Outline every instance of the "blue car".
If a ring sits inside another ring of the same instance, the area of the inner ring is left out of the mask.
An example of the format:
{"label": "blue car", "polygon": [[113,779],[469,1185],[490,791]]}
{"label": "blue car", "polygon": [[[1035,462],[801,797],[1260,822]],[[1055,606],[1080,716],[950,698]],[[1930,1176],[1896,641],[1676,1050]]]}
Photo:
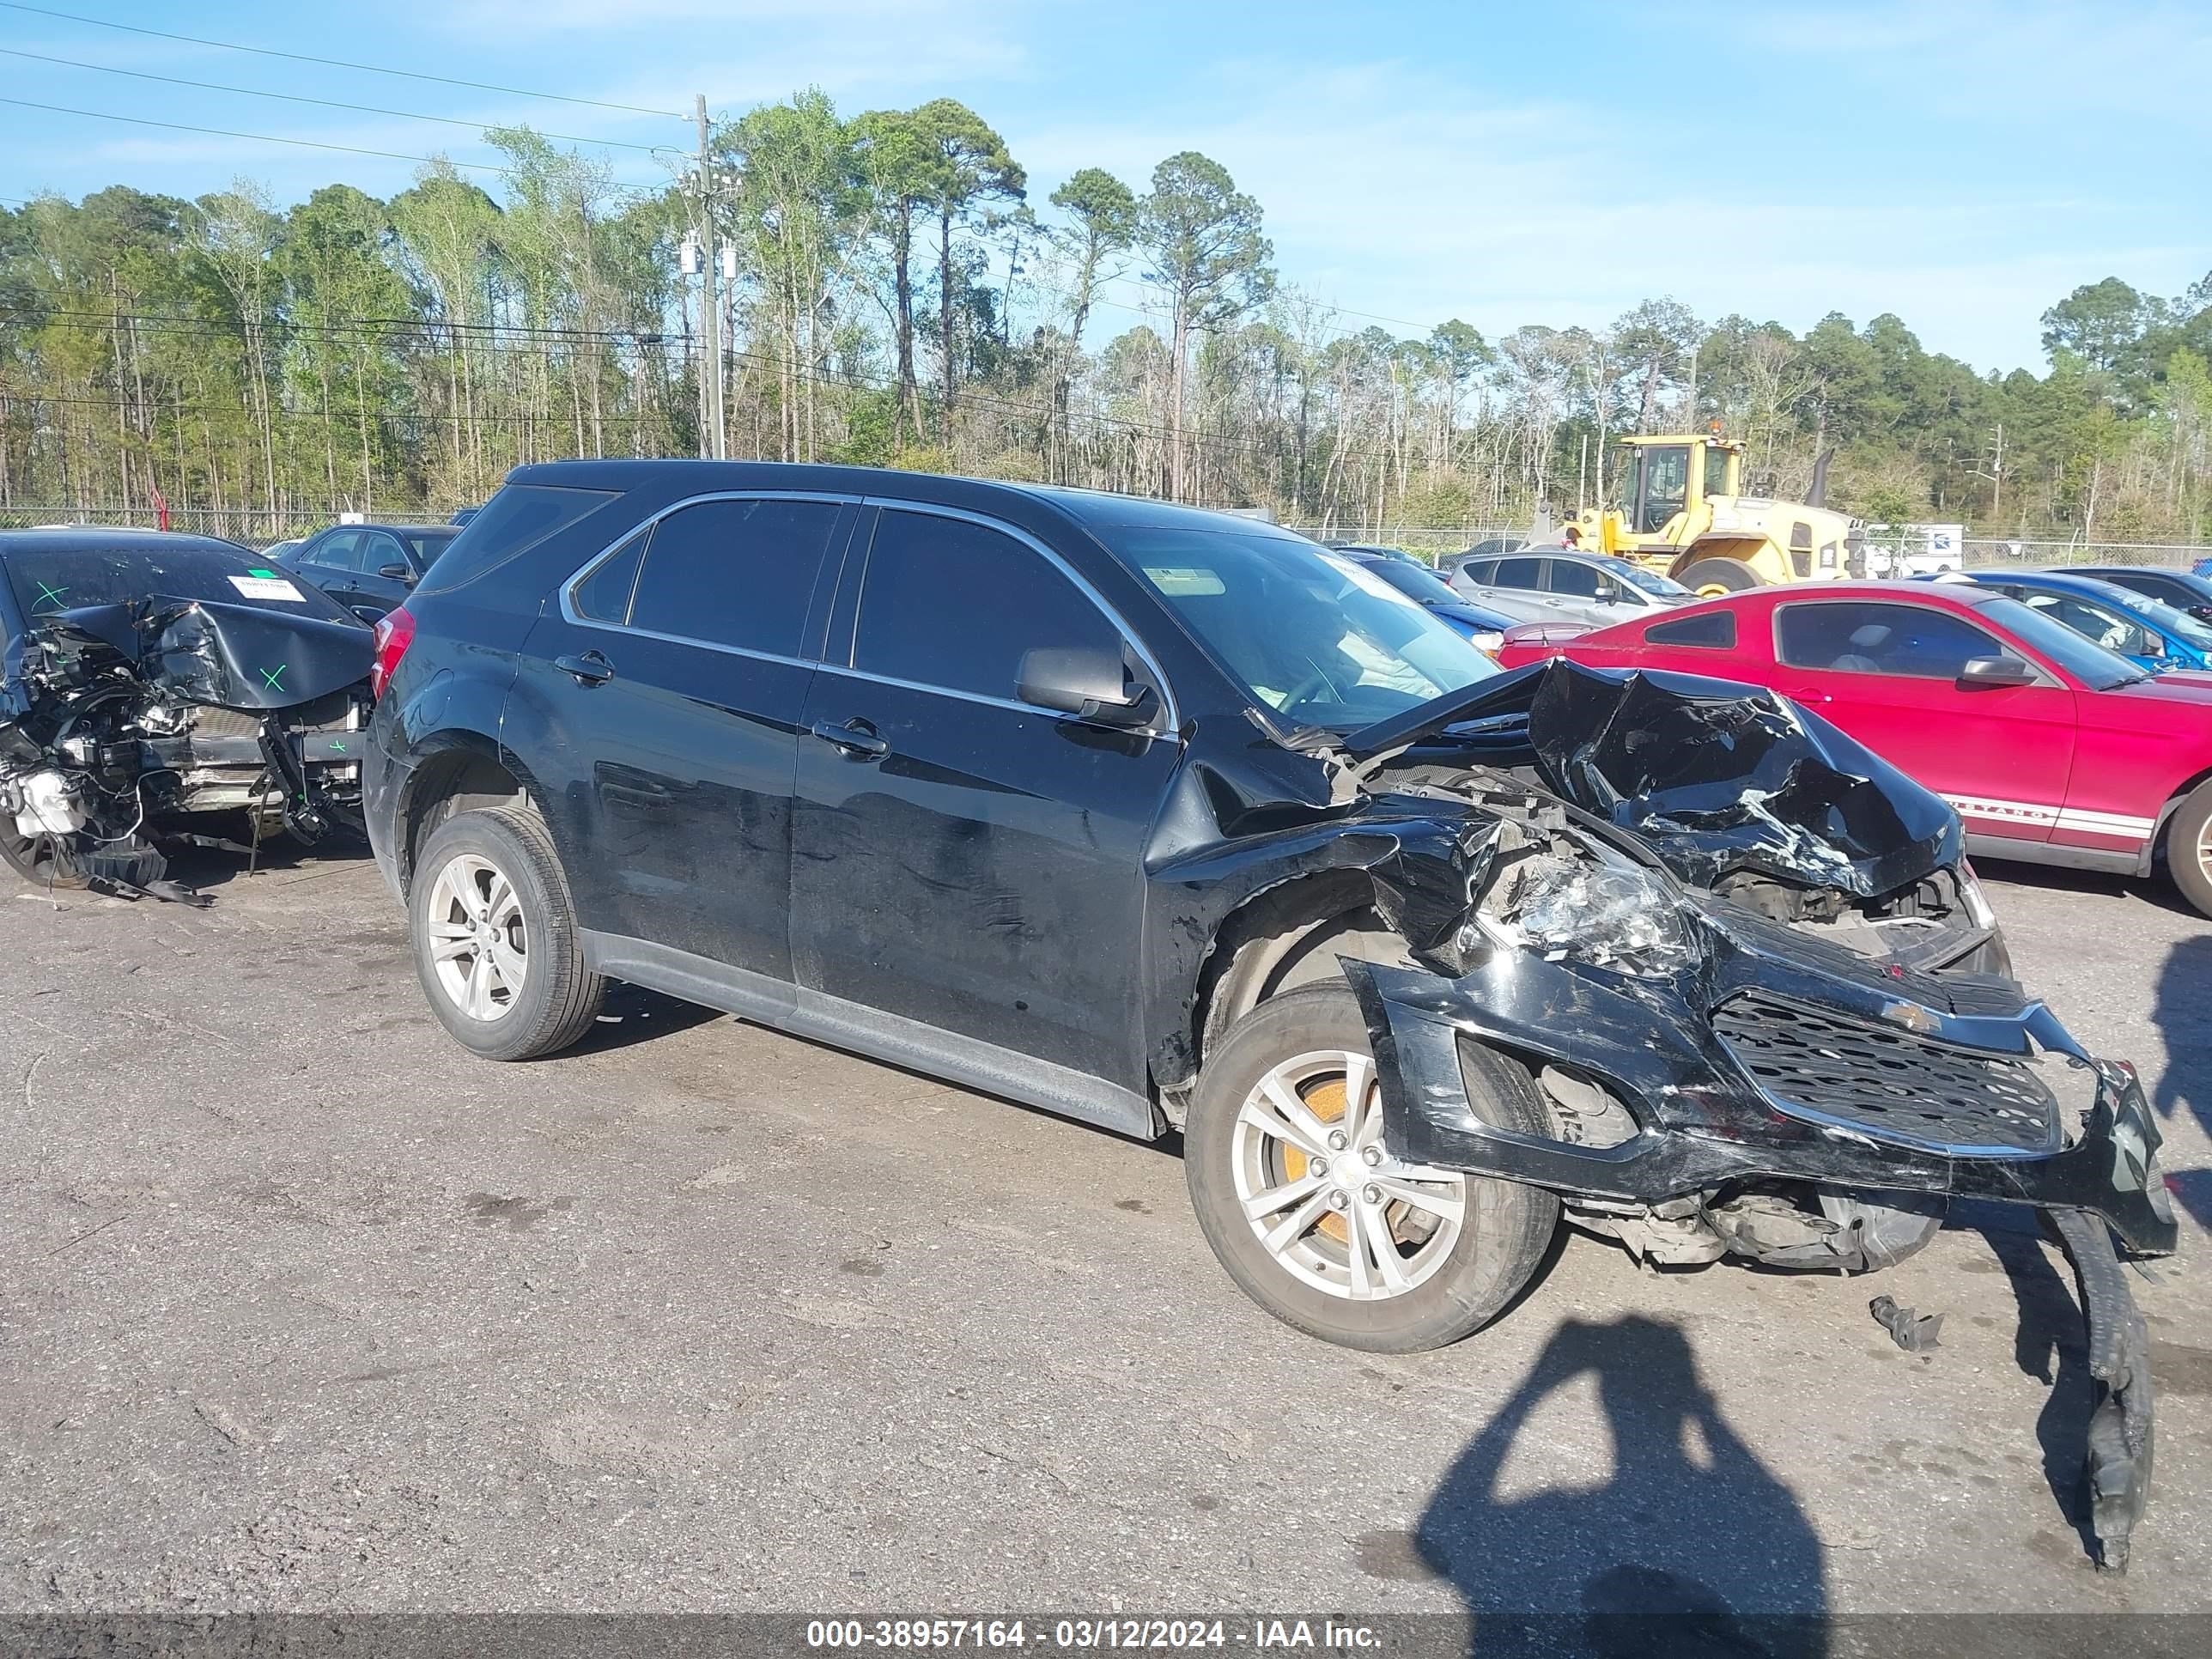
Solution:
{"label": "blue car", "polygon": [[2116,566],[2069,567],[2069,573],[2112,583],[2179,609],[2201,622],[2212,623],[2212,580],[2203,572],[2212,561],[2205,561],[2193,573],[2159,567]]}
{"label": "blue car", "polygon": [[2067,572],[1971,572],[1969,579],[1979,585],[1992,587],[2152,672],[2212,667],[2212,626],[2161,600],[2106,580]]}
{"label": "blue car", "polygon": [[1523,620],[1466,600],[1427,567],[1393,550],[1347,545],[1327,549],[1336,558],[1363,568],[1434,615],[1486,653],[1494,656],[1502,646],[1504,632]]}

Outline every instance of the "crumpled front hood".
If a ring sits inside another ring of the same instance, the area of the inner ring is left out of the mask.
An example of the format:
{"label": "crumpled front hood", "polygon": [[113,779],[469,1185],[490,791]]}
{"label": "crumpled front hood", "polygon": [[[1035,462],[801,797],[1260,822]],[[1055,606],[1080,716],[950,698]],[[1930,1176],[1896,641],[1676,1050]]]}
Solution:
{"label": "crumpled front hood", "polygon": [[168,690],[189,702],[244,710],[279,709],[305,703],[368,678],[373,658],[373,635],[366,627],[311,617],[286,616],[252,605],[155,597],[143,601],[88,606],[42,617],[39,623],[106,643],[137,666],[148,684]]}
{"label": "crumpled front hood", "polygon": [[[1356,762],[1442,738],[1450,726],[1524,715],[1526,755],[1553,793],[1646,842],[1679,878],[1705,888],[1742,870],[1869,897],[1893,891],[1960,860],[1963,830],[1950,805],[1831,725],[1767,689],[1667,672],[1603,671],[1553,659],[1486,681],[1352,734],[1341,747]],[[1497,760],[1495,740],[1484,741],[1485,762]]]}

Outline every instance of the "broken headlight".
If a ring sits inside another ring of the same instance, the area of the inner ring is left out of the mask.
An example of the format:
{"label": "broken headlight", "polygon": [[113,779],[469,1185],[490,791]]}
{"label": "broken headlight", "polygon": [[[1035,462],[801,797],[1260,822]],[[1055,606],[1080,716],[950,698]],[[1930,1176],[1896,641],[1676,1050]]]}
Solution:
{"label": "broken headlight", "polygon": [[1544,857],[1519,866],[1500,931],[1512,942],[1552,960],[1572,960],[1639,976],[1669,977],[1698,961],[1698,946],[1675,893],[1665,879],[1631,865]]}
{"label": "broken headlight", "polygon": [[1957,887],[1962,904],[1972,925],[1978,928],[1988,928],[1996,925],[1994,912],[1970,862],[1962,859],[1957,869]]}

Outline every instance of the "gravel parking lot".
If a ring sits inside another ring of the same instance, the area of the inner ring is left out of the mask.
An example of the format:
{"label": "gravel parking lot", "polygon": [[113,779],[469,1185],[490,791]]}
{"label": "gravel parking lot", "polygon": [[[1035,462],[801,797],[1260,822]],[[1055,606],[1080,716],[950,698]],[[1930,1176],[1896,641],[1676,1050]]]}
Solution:
{"label": "gravel parking lot", "polygon": [[[1711,1269],[1648,1274],[1614,1246],[1571,1236],[1517,1311],[1459,1348],[1401,1360],[1333,1351],[1276,1324],[1239,1296],[1200,1242],[1173,1151],[1130,1143],[723,1018],[630,994],[586,1053],[510,1068],[466,1058],[424,1011],[395,908],[368,862],[338,859],[220,878],[209,911],[0,890],[0,1600],[8,1609],[749,1609],[884,1611],[1570,1608],[1659,1583],[1749,1611],[2172,1611],[2212,1607],[2212,1304],[2196,1265],[2212,1214],[2212,927],[2160,890],[2093,877],[1987,870],[2022,973],[2095,1049],[2136,1060],[2165,1115],[2185,1253],[2136,1286],[2150,1322],[2160,1414],[2157,1490],[2128,1577],[2100,1578],[2070,1519],[2088,1385],[2065,1258],[2008,1213],[1961,1215],[1929,1250],[1875,1283]],[[1945,1317],[1940,1351],[1908,1357],[1868,1316],[1876,1291]]]}

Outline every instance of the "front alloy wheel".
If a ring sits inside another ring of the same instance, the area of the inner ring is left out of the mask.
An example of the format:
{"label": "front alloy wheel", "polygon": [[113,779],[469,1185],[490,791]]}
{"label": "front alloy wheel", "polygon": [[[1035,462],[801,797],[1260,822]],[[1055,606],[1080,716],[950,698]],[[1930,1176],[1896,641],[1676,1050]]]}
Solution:
{"label": "front alloy wheel", "polygon": [[1270,1255],[1294,1278],[1329,1295],[1355,1300],[1380,1300],[1403,1295],[1425,1283],[1443,1265],[1460,1231],[1466,1205],[1466,1177],[1455,1172],[1401,1162],[1382,1144],[1382,1117],[1372,1062],[1364,1052],[1321,1050],[1295,1056],[1270,1069],[1249,1093],[1235,1124],[1234,1174],[1237,1195],[1255,1235]]}
{"label": "front alloy wheel", "polygon": [[495,865],[478,854],[463,854],[453,858],[437,872],[426,915],[429,957],[440,988],[459,1012],[471,1020],[488,1022],[502,1018],[514,1009],[530,976],[528,929],[514,883]]}
{"label": "front alloy wheel", "polygon": [[[1533,1276],[1559,1222],[1557,1197],[1534,1187],[1415,1164],[1392,1152],[1364,1019],[1348,986],[1338,978],[1286,991],[1254,1007],[1206,1046],[1184,1134],[1186,1175],[1199,1224],[1229,1275],[1262,1308],[1303,1331],[1350,1347],[1399,1353],[1440,1346],[1465,1336],[1499,1315]],[[1469,1048],[1462,1057],[1472,1110],[1486,1121],[1521,1134],[1546,1134],[1548,1121],[1527,1069],[1503,1054]]]}

